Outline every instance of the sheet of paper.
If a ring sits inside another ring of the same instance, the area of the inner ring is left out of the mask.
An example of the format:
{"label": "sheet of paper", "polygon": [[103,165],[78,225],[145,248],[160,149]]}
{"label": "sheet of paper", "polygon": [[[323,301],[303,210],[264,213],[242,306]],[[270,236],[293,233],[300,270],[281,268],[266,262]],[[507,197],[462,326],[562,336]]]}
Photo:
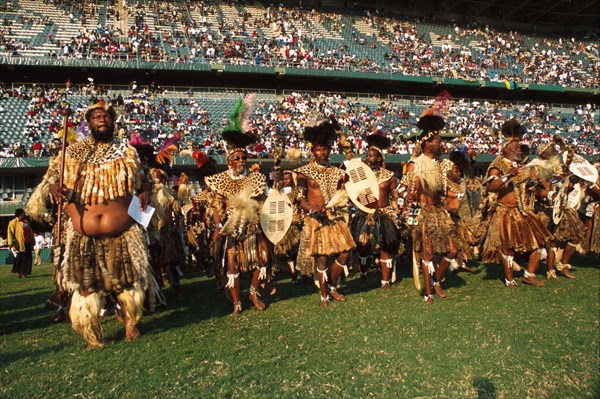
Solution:
{"label": "sheet of paper", "polygon": [[149,205],[147,206],[145,211],[140,210],[139,198],[134,195],[128,209],[128,213],[134,220],[146,229],[151,219],[155,209]]}

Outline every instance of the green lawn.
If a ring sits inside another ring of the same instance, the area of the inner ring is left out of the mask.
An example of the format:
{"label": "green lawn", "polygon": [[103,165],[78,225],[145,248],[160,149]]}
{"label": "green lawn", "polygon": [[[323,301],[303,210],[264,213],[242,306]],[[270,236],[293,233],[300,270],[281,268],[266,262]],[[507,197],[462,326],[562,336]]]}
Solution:
{"label": "green lawn", "polygon": [[177,298],[167,289],[168,308],[144,317],[140,326],[142,336],[136,343],[125,343],[123,327],[112,317],[103,320],[107,345],[105,350],[87,351],[82,338],[71,331],[69,324],[52,324],[44,303],[52,291],[51,265],[35,266],[32,277],[20,280],[10,273],[10,266],[0,267],[1,368],[0,397],[5,398],[329,398],[592,398],[600,397],[599,346],[600,271],[597,258],[575,258],[577,280],[554,280],[541,289],[522,285],[511,291],[502,286],[499,266],[480,266],[475,274],[448,275],[448,299],[436,299],[435,305],[425,305],[415,289],[408,270],[401,271],[401,280],[389,291],[378,290],[379,278],[372,272],[369,290],[362,290],[356,276],[343,283],[341,290],[349,301],[320,309],[315,285],[292,286],[286,277],[277,280],[277,293],[271,297],[262,296],[269,306],[264,313],[253,309],[247,300],[248,280],[244,281],[244,312],[238,318],[229,316],[231,308],[210,278],[197,271],[184,276],[185,297]]}

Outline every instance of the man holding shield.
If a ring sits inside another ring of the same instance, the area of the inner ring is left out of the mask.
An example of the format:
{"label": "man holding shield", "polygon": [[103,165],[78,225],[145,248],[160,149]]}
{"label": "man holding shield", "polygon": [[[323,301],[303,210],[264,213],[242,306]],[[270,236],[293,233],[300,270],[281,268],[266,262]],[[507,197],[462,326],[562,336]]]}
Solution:
{"label": "man holding shield", "polygon": [[366,140],[369,145],[369,149],[366,156],[366,163],[375,173],[379,189],[379,196],[375,213],[369,214],[359,210],[352,220],[351,227],[357,247],[362,282],[366,285],[366,279],[368,267],[368,257],[374,251],[378,252],[381,271],[381,289],[390,289],[390,280],[394,264],[394,258],[397,253],[401,243],[400,222],[397,209],[397,198],[390,198],[397,195],[397,180],[393,172],[385,168],[383,151],[390,146],[391,140],[382,133],[375,133],[367,136]]}
{"label": "man holding shield", "polygon": [[[345,297],[336,290],[335,284],[345,269],[350,250],[355,249],[355,244],[343,214],[339,210],[347,205],[347,196],[343,188],[345,173],[340,168],[329,166],[329,157],[336,135],[336,131],[333,124],[326,120],[320,120],[312,126],[305,127],[304,134],[305,139],[312,145],[311,150],[314,159],[309,163],[297,169],[298,186],[297,203],[305,212],[304,226],[301,235],[298,263],[297,267],[303,275],[313,275],[315,262],[318,282],[321,294],[320,301],[320,306],[327,307],[331,298],[338,301],[345,301]],[[333,264],[328,269],[328,262],[333,259]]]}

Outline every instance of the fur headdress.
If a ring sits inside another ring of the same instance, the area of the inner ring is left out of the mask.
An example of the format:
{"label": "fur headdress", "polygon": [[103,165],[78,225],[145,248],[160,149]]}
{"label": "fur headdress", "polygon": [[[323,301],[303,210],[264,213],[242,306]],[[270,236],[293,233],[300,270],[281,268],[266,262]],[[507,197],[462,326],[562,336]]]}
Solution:
{"label": "fur headdress", "polygon": [[316,145],[321,145],[329,147],[332,147],[336,138],[336,132],[335,127],[331,121],[324,118],[320,118],[314,115],[307,120],[309,120],[304,129],[304,139],[311,143],[313,147]]}
{"label": "fur headdress", "polygon": [[97,109],[102,109],[108,112],[115,120],[116,116],[116,112],[113,107],[111,103],[107,103],[104,99],[100,99],[98,102],[88,107],[85,111],[84,116],[85,119],[89,124],[91,112]]}
{"label": "fur headdress", "polygon": [[421,154],[423,144],[435,136],[440,134],[446,123],[442,116],[436,115],[433,108],[428,108],[421,114],[418,122],[417,123],[417,127],[423,131],[420,134],[414,149],[414,155],[415,157]]}
{"label": "fur headdress", "polygon": [[449,153],[449,159],[454,165],[458,166],[459,170],[464,174],[464,170],[468,168],[469,162],[465,153],[464,152],[457,149],[453,150]]}
{"label": "fur headdress", "polygon": [[510,119],[502,124],[501,132],[505,139],[501,146],[503,151],[507,146],[513,142],[521,140],[522,136],[525,132],[525,128],[521,125],[519,121],[515,119]]}
{"label": "fur headdress", "polygon": [[367,136],[366,140],[370,148],[373,148],[378,151],[383,155],[383,150],[389,148],[391,144],[391,139],[386,136],[384,132],[379,131]]}
{"label": "fur headdress", "polygon": [[248,118],[251,112],[254,96],[254,94],[249,94],[242,99],[238,99],[230,113],[228,115],[228,122],[222,132],[222,138],[226,145],[227,156],[228,160],[233,153],[240,151],[247,153],[246,147],[256,142],[257,138],[253,135],[247,132],[249,131]]}

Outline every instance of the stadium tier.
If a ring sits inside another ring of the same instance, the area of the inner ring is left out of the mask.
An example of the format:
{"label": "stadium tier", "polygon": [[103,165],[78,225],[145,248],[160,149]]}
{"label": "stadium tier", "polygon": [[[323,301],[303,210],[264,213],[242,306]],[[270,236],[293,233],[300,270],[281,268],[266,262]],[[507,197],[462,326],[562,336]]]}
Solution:
{"label": "stadium tier", "polygon": [[[117,130],[121,138],[128,139],[132,132],[138,133],[159,147],[164,139],[177,134],[181,139],[180,149],[207,149],[216,155],[222,151],[219,133],[234,102],[248,92],[236,89],[195,89],[148,87],[140,87],[134,82],[130,88],[111,89],[99,88],[92,82],[82,87],[51,87],[47,85],[20,86],[13,89],[3,89],[0,101],[0,137],[3,157],[35,156],[40,157],[49,156],[57,150],[62,123],[61,108],[67,105],[73,110],[72,129],[82,137],[87,132],[81,117],[83,110],[100,96],[109,99],[118,109]],[[404,97],[379,98],[353,94],[314,93],[285,91],[279,94],[272,90],[263,90],[255,94],[255,106],[250,125],[260,139],[255,151],[257,157],[267,157],[272,145],[281,143],[305,150],[301,132],[310,114],[319,109],[336,114],[359,153],[362,149],[362,136],[375,131],[383,131],[392,136],[395,144],[390,153],[409,154],[411,138],[417,133],[416,122],[421,112],[432,104],[432,98]],[[445,110],[448,137],[470,146],[482,153],[495,153],[502,139],[496,132],[506,119],[513,117],[527,123],[528,135],[525,140],[534,148],[558,134],[568,138],[582,154],[593,155],[600,151],[600,118],[595,105],[570,106],[466,100],[450,98],[446,101]]]}
{"label": "stadium tier", "polygon": [[[111,100],[118,110],[117,132],[125,140],[137,132],[159,148],[164,139],[177,134],[180,138],[179,150],[186,155],[197,148],[215,156],[224,153],[219,133],[235,100],[251,92],[257,92],[250,126],[260,139],[252,152],[255,157],[266,158],[275,145],[308,150],[300,136],[306,120],[315,109],[335,113],[358,154],[364,151],[363,136],[374,131],[384,131],[394,139],[390,154],[411,154],[418,116],[432,104],[433,98],[413,96],[407,85],[478,86],[510,94],[496,96],[497,100],[476,100],[478,92],[472,91],[469,98],[450,98],[443,109],[447,120],[446,146],[467,145],[482,154],[496,154],[502,139],[496,132],[507,118],[516,117],[527,125],[526,141],[534,149],[557,133],[567,138],[582,155],[593,156],[600,152],[600,121],[597,98],[600,81],[600,57],[597,37],[517,32],[477,23],[434,23],[429,20],[387,15],[353,9],[303,8],[257,2],[196,1],[190,2],[138,1],[0,0],[0,65],[8,72],[33,67],[43,79],[38,84],[22,83],[11,75],[0,86],[0,161],[28,157],[31,173],[19,177],[13,173],[19,162],[0,174],[0,207],[6,200],[26,201],[29,187],[35,186],[48,157],[58,152],[62,123],[61,108],[68,106],[73,110],[72,129],[82,137],[87,133],[81,119],[81,111],[101,97]],[[309,78],[367,82],[365,86],[340,85],[340,90],[359,91],[381,78],[403,83],[405,89],[385,91],[396,94],[317,93],[331,88],[292,85],[278,74],[302,79]],[[206,73],[213,77],[224,71],[242,76],[231,90],[224,81],[214,87],[164,86],[187,84],[187,80],[168,81],[180,71]],[[553,95],[543,102],[515,102],[514,89]],[[43,71],[78,71],[73,83],[51,83],[61,79]],[[131,71],[130,86],[109,86],[120,69]],[[262,74],[275,79],[257,90],[238,88],[253,85],[252,78]],[[91,78],[82,86],[85,71],[109,71],[100,84]],[[562,94],[585,93],[584,101],[563,101]],[[167,77],[148,84],[154,71],[168,71]],[[151,71],[143,83],[133,80],[141,70]]]}
{"label": "stadium tier", "polygon": [[470,24],[466,26],[433,24],[382,16],[376,13],[353,14],[349,11],[328,12],[280,6],[266,6],[259,2],[248,4],[214,1],[180,2],[147,1],[86,2],[80,3],[65,1],[4,0],[0,33],[2,63],[72,65],[83,61],[96,65],[112,65],[116,62],[135,64],[141,62],[175,63],[200,70],[214,66],[251,67],[260,69],[285,68],[380,73],[384,74],[502,82],[508,84],[556,85],[584,88],[600,88],[600,60],[597,40],[555,35],[551,37],[496,30],[492,27]]}

